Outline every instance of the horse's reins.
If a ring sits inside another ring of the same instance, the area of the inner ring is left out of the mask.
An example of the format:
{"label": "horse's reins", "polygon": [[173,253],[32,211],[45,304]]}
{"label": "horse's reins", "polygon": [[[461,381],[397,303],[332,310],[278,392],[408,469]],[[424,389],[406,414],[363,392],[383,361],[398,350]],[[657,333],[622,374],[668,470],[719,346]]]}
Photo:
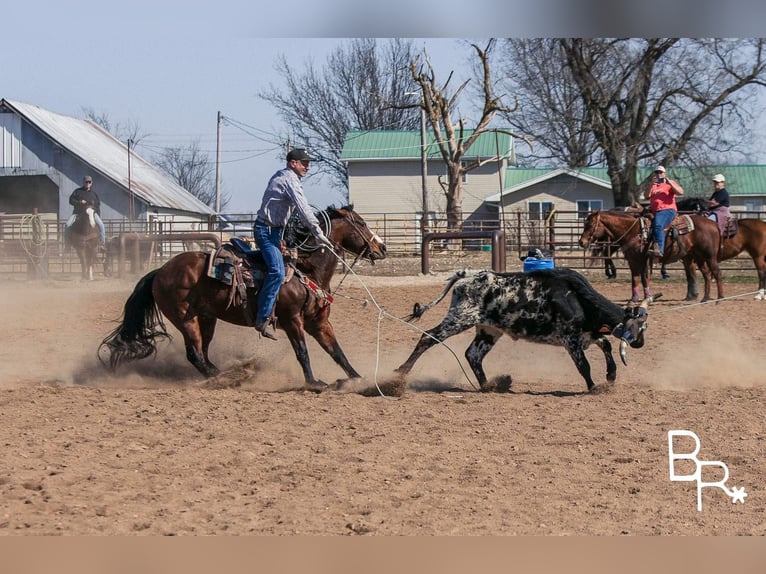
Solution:
{"label": "horse's reins", "polygon": [[633,222],[626,230],[623,234],[616,238],[614,236],[613,232],[605,225],[601,221],[601,212],[599,211],[596,216],[596,222],[590,235],[588,243],[590,244],[595,236],[598,229],[599,224],[603,226],[604,231],[609,238],[610,243],[616,243],[620,246],[620,243],[628,234],[633,228],[633,227],[639,223],[640,217],[636,217]]}

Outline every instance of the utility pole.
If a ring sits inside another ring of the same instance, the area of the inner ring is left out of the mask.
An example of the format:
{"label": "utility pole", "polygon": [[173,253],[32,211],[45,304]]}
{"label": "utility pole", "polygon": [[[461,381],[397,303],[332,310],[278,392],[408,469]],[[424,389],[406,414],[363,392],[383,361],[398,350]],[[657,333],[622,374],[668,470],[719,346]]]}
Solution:
{"label": "utility pole", "polygon": [[128,217],[129,221],[132,221],[134,216],[133,211],[134,211],[131,175],[131,147],[132,141],[129,137],[127,140],[127,161],[128,183],[128,195],[129,199],[128,208]]}
{"label": "utility pole", "polygon": [[215,213],[217,220],[220,216],[221,202],[221,151],[222,129],[222,115],[220,111],[217,112],[217,140],[216,163],[215,197]]}

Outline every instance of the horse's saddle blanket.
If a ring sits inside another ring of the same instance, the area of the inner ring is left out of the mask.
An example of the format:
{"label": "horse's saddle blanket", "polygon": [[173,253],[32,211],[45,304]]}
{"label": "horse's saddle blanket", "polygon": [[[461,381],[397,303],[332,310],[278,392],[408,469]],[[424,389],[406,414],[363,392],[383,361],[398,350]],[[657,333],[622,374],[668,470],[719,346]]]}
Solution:
{"label": "horse's saddle blanket", "polygon": [[674,228],[678,231],[679,235],[684,235],[692,232],[695,228],[693,221],[690,215],[677,215],[671,222],[667,229]]}

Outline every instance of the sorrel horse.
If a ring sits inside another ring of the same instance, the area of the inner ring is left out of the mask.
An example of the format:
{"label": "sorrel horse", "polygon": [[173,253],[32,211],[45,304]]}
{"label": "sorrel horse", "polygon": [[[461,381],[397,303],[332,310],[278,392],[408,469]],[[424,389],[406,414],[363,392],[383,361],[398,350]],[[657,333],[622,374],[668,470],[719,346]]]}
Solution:
{"label": "sorrel horse", "polygon": [[89,280],[93,280],[93,270],[98,251],[99,233],[95,220],[93,208],[88,207],[86,212],[77,215],[74,222],[71,226],[65,233],[67,242],[74,248],[78,256],[80,262],[82,279]]}
{"label": "sorrel horse", "polygon": [[[587,248],[591,242],[608,240],[620,247],[628,263],[632,278],[632,301],[639,301],[639,283],[643,286],[644,297],[651,297],[650,280],[651,258],[648,254],[651,232],[650,222],[644,217],[637,217],[631,213],[612,211],[594,211],[587,217],[579,241],[580,247]],[[717,295],[719,299],[723,298],[723,290],[717,256],[720,243],[718,228],[715,222],[699,215],[690,215],[694,229],[685,234],[678,231],[676,220],[671,224],[671,236],[666,241],[665,252],[660,262],[667,263],[682,260],[686,271],[688,286],[686,300],[696,300],[697,293],[691,291],[693,275],[690,271],[692,263],[696,264],[702,272],[705,279],[705,292],[702,302],[710,300],[711,282],[711,275],[715,278],[717,286]]]}
{"label": "sorrel horse", "polygon": [[[736,234],[724,238],[718,256],[718,260],[722,261],[734,258],[744,251],[753,259],[758,276],[758,284],[759,290],[755,297],[756,300],[766,300],[766,222],[762,220],[753,218],[736,219]],[[678,210],[695,212],[705,215],[709,207],[708,199],[695,197],[690,197],[677,201]],[[692,268],[691,273],[687,273],[687,280],[691,277],[691,282],[696,283],[696,279]],[[692,287],[696,292],[696,284]]]}
{"label": "sorrel horse", "polygon": [[[242,306],[231,305],[232,286],[208,276],[208,254],[203,252],[185,252],[176,256],[159,268],[150,272],[140,279],[124,307],[123,322],[99,345],[99,358],[106,364],[101,352],[109,354],[108,364],[113,370],[124,361],[144,358],[157,352],[156,340],[169,337],[162,319],[163,314],[183,335],[187,358],[202,375],[209,377],[217,375],[220,371],[209,359],[208,352],[218,319],[240,326],[249,325]],[[338,264],[337,256],[329,250],[318,246],[312,238],[299,247],[297,267],[317,285],[312,286],[297,273],[281,286],[275,308],[278,326],[285,331],[303,371],[305,382],[304,389],[318,391],[326,389],[327,385],[313,376],[304,333],[309,333],[345,372],[348,378],[361,378],[360,374],[351,366],[339,344],[330,321],[330,283]],[[386,247],[380,238],[370,230],[363,218],[349,206],[339,208],[331,207],[318,214],[324,232],[334,245],[334,250],[339,253],[343,250],[373,263],[386,257]]]}

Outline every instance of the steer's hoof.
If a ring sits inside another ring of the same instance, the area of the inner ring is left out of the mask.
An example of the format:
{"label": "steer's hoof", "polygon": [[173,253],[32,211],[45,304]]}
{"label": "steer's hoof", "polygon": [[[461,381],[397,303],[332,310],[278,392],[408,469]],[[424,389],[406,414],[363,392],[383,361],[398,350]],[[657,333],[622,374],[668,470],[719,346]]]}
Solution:
{"label": "steer's hoof", "polygon": [[481,388],[482,392],[488,392],[505,393],[510,392],[512,381],[512,377],[509,375],[499,375],[486,383]]}

